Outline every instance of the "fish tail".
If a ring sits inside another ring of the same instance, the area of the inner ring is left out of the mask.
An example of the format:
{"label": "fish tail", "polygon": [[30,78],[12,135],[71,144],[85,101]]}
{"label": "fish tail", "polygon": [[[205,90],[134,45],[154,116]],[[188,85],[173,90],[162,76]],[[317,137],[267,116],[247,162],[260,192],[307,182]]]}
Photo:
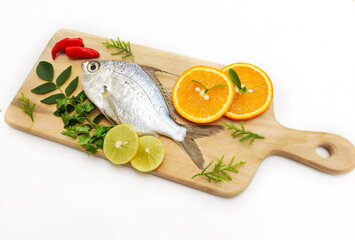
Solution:
{"label": "fish tail", "polygon": [[195,140],[195,139],[212,136],[220,132],[224,127],[220,125],[197,126],[185,125],[183,125],[187,130],[186,136],[183,141],[179,142],[176,143],[180,145],[180,146],[189,156],[197,166],[201,169],[203,169],[205,161],[202,153],[200,149]]}

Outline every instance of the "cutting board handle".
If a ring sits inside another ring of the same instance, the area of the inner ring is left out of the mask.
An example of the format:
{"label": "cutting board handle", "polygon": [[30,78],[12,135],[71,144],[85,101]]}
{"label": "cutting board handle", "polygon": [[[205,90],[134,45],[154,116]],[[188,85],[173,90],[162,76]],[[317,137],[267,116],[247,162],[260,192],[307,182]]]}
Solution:
{"label": "cutting board handle", "polygon": [[[353,144],[345,138],[335,134],[322,132],[303,131],[282,127],[281,135],[277,136],[277,144],[274,145],[276,149],[272,149],[271,154],[278,154],[295,160],[327,173],[335,174],[339,174],[348,172],[355,168],[355,148]],[[327,158],[321,156],[316,152],[317,147],[322,147],[328,150],[330,156]]]}

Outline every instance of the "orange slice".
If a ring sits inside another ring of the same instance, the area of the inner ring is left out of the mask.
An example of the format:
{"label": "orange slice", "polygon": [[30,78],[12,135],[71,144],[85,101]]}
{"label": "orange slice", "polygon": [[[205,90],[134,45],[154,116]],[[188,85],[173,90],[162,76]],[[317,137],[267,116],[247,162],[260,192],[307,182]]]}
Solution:
{"label": "orange slice", "polygon": [[254,118],[265,112],[271,103],[273,96],[273,88],[272,83],[270,79],[265,72],[256,66],[246,63],[234,63],[223,68],[222,71],[228,76],[229,69],[235,70],[238,75],[241,82],[247,89],[247,92],[244,94],[239,93],[237,87],[234,88],[236,93],[229,109],[226,113],[225,116],[231,119],[236,120],[246,120]]}
{"label": "orange slice", "polygon": [[[173,89],[172,96],[173,103],[175,108],[180,115],[188,120],[197,123],[208,123],[216,120],[223,116],[229,108],[232,102],[234,94],[234,86],[230,79],[221,71],[214,68],[203,66],[198,66],[191,68],[182,74],[177,81]],[[206,93],[206,87],[208,90]]]}

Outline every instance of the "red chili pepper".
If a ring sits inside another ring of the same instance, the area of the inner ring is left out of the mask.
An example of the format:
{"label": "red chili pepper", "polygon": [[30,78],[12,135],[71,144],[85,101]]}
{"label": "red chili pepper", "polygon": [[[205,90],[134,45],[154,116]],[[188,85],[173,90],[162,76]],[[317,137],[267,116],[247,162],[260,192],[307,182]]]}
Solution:
{"label": "red chili pepper", "polygon": [[89,58],[96,58],[100,56],[99,52],[93,49],[84,47],[72,46],[74,47],[67,47],[65,50],[66,55],[70,58],[74,59]]}
{"label": "red chili pepper", "polygon": [[83,47],[83,40],[80,38],[66,38],[56,43],[52,50],[52,56],[53,60],[55,59],[58,52],[65,51],[66,47],[77,46]]}

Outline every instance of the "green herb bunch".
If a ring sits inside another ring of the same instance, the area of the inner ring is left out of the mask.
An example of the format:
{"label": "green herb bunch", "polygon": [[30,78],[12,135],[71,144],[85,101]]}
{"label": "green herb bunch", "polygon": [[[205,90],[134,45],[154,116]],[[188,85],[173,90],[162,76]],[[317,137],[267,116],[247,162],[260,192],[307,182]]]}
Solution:
{"label": "green herb bunch", "polygon": [[240,140],[240,142],[245,142],[248,140],[250,140],[249,144],[251,145],[254,141],[256,139],[264,139],[265,137],[255,133],[248,131],[245,130],[243,121],[241,121],[240,124],[241,124],[241,128],[236,127],[234,124],[230,124],[223,122],[221,123],[228,128],[226,129],[229,130],[233,130],[233,133],[231,134],[233,138],[241,137]]}
{"label": "green herb bunch", "polygon": [[78,139],[78,146],[84,146],[87,153],[90,154],[96,154],[98,150],[103,148],[103,144],[104,138],[109,130],[112,126],[98,125],[99,122],[103,116],[101,113],[92,120],[89,114],[93,111],[95,107],[93,103],[87,99],[84,90],[75,96],[71,96],[78,84],[78,77],[74,78],[63,91],[60,87],[70,78],[72,66],[70,66],[66,69],[57,77],[54,83],[54,70],[52,64],[48,62],[41,61],[36,68],[36,72],[39,78],[47,82],[31,90],[33,92],[37,94],[44,94],[56,90],[60,91],[40,101],[43,103],[48,104],[56,104],[56,109],[54,115],[62,118],[64,125],[65,131],[62,131],[61,133],[74,139]]}
{"label": "green herb bunch", "polygon": [[112,47],[118,49],[119,51],[120,52],[111,53],[111,55],[118,55],[124,53],[126,53],[126,55],[121,57],[123,59],[130,57],[135,57],[133,56],[131,48],[130,43],[129,41],[125,42],[120,40],[118,36],[117,39],[117,40],[110,39],[110,43],[109,41],[107,41],[101,44],[105,45],[108,48]]}
{"label": "green herb bunch", "polygon": [[21,109],[22,109],[24,113],[25,113],[30,117],[32,122],[28,129],[28,130],[33,126],[34,122],[33,114],[34,110],[35,104],[31,104],[30,106],[29,99],[24,96],[23,92],[20,92],[21,96],[21,101],[19,105],[16,105]]}
{"label": "green herb bunch", "polygon": [[234,157],[233,157],[228,165],[223,164],[224,154],[220,159],[219,158],[211,171],[207,171],[209,167],[213,164],[213,160],[203,169],[201,173],[195,174],[195,175],[191,177],[194,178],[198,176],[203,176],[207,177],[209,182],[213,181],[216,182],[220,182],[225,181],[229,182],[233,179],[232,178],[227,172],[228,171],[237,173],[238,171],[237,167],[245,164],[247,162],[241,161],[238,163],[234,163]]}

